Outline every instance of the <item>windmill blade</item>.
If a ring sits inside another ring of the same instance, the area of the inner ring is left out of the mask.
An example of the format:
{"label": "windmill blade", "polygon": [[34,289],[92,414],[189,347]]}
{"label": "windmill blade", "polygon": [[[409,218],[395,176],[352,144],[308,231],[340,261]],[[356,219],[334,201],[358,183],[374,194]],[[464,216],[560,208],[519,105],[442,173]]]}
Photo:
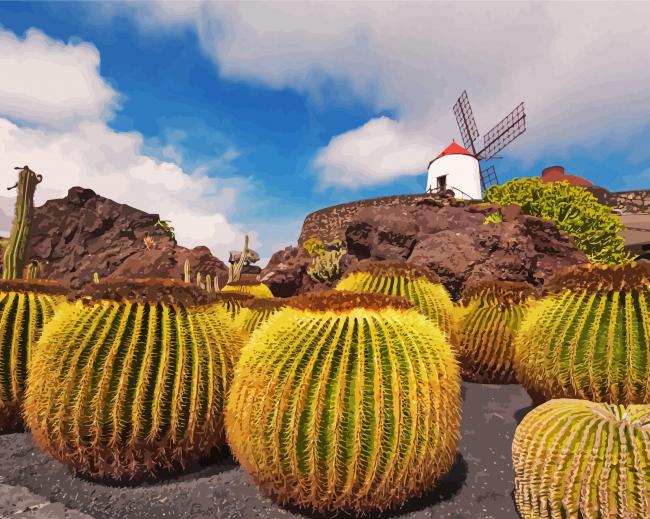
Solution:
{"label": "windmill blade", "polygon": [[471,149],[472,153],[477,154],[473,143],[479,135],[466,91],[463,91],[453,108],[460,131],[463,142],[466,149]]}
{"label": "windmill blade", "polygon": [[495,170],[494,166],[489,166],[488,168],[480,170],[480,175],[482,190],[484,191],[492,185],[498,185],[498,179]]}
{"label": "windmill blade", "polygon": [[488,160],[494,156],[506,146],[525,131],[525,117],[523,101],[515,109],[484,136],[484,147],[476,156],[481,160]]}

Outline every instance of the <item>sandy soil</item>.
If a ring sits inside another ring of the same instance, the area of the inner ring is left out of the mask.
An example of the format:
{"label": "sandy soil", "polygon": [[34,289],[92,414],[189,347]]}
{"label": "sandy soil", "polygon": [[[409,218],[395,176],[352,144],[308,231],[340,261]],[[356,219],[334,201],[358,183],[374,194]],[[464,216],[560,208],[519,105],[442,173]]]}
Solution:
{"label": "sandy soil", "polygon": [[[322,519],[317,514],[278,506],[259,491],[229,455],[199,467],[179,477],[158,483],[146,483],[137,487],[112,487],[72,477],[65,467],[50,459],[36,448],[27,433],[0,436],[0,517],[115,519],[148,518],[242,518],[301,518]],[[412,519],[436,518],[463,519],[518,519],[511,493],[514,489],[511,462],[511,444],[516,425],[530,409],[531,400],[519,385],[504,386],[464,383],[462,434],[455,465],[434,491],[418,499],[412,500],[399,510],[369,517],[380,519],[396,517]]]}

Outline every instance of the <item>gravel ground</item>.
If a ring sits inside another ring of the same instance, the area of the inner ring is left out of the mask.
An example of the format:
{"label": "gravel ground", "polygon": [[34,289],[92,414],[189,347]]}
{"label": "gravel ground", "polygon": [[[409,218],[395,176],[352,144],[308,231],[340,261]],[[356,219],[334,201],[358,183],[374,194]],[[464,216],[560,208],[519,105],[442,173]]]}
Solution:
{"label": "gravel ground", "polygon": [[[320,515],[295,509],[279,507],[259,491],[229,455],[210,464],[196,467],[179,477],[162,482],[145,484],[135,487],[111,487],[71,476],[65,467],[42,454],[34,445],[27,433],[0,436],[0,517],[13,519],[34,518],[88,519],[175,518],[243,518],[300,518],[323,519]],[[514,487],[511,463],[511,444],[516,426],[530,408],[531,400],[519,385],[504,386],[463,383],[464,393],[462,436],[455,465],[433,492],[405,504],[401,509],[374,516],[378,519],[397,517],[412,519],[434,518],[465,519],[518,519],[511,493]]]}

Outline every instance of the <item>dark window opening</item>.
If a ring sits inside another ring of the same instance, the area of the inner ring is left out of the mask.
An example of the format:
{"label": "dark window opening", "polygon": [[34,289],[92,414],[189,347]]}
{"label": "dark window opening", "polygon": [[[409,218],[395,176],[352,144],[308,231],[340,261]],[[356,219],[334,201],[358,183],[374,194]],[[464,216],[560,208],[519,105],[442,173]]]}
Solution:
{"label": "dark window opening", "polygon": [[437,177],[437,190],[440,191],[445,191],[447,188],[446,181],[447,175],[445,175]]}

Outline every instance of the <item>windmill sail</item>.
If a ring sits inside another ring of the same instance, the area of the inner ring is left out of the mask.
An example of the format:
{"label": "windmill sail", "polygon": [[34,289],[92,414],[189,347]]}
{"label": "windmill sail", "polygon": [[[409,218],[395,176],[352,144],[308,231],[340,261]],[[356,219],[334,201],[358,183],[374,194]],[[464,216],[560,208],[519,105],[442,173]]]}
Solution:
{"label": "windmill sail", "polygon": [[478,160],[487,160],[493,157],[506,146],[525,131],[525,115],[522,101],[515,109],[484,136],[484,147],[477,155]]}
{"label": "windmill sail", "polygon": [[498,179],[495,170],[494,166],[489,166],[488,168],[480,170],[481,183],[481,187],[484,192],[488,187],[494,185],[498,185]]}
{"label": "windmill sail", "polygon": [[472,153],[476,155],[476,150],[474,146],[474,142],[479,135],[476,124],[469,101],[466,91],[463,91],[453,108],[460,131],[463,142],[466,149],[471,149]]}

